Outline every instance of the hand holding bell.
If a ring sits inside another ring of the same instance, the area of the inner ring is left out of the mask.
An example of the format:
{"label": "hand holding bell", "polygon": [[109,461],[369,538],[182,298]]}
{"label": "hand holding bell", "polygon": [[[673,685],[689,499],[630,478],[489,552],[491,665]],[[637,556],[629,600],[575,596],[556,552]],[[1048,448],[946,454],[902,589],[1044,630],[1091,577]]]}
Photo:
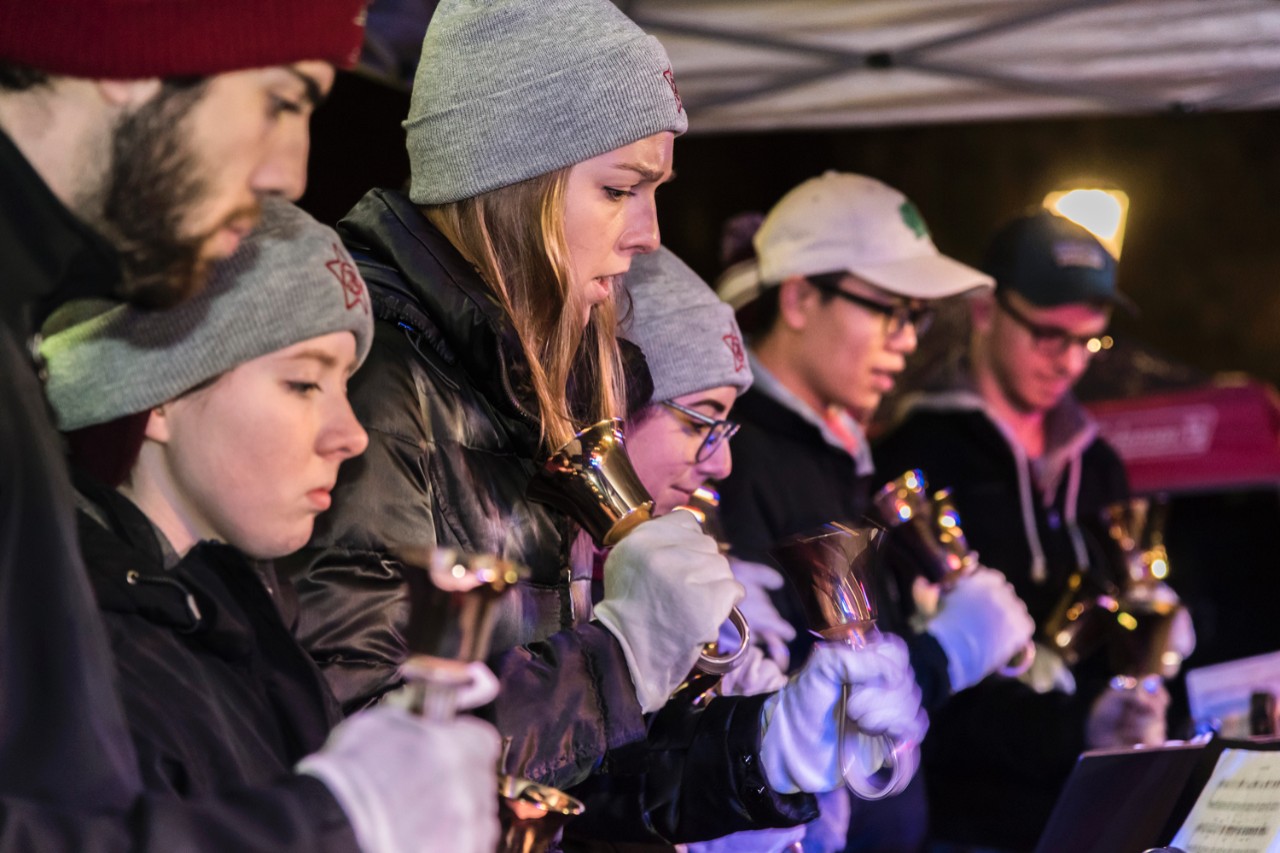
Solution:
{"label": "hand holding bell", "polygon": [[[948,595],[954,599],[951,614],[941,613],[931,628],[949,654],[954,689],[975,683],[991,671],[982,649],[972,648],[978,636],[985,640],[1025,636],[1021,646],[997,672],[1013,678],[1029,670],[1035,658],[1034,622],[1010,585],[990,569],[981,566],[978,556],[969,546],[949,490],[942,490],[929,494],[924,472],[913,468],[884,486],[873,499],[884,522],[902,531],[916,555],[923,560],[929,580],[942,588],[944,605]],[[968,588],[958,592],[961,584]]]}
{"label": "hand holding bell", "polygon": [[[635,471],[626,450],[620,421],[612,419],[600,422],[582,431],[551,456],[529,484],[528,494],[531,499],[550,504],[576,520],[600,547],[614,547],[639,525],[651,518],[653,501]],[[730,619],[738,630],[741,642],[738,648],[722,655],[713,641],[698,656],[697,669],[709,673],[723,673],[736,666],[750,643],[750,631],[746,621],[736,607],[730,611]],[[698,513],[690,508],[688,514],[702,522]]]}
{"label": "hand holding bell", "polygon": [[[900,639],[881,636],[876,626],[877,611],[869,575],[882,532],[878,527],[829,523],[812,532],[792,537],[774,547],[773,554],[801,597],[811,632],[832,643],[832,648],[819,644],[801,674],[771,702],[789,699],[791,688],[799,686],[809,670],[817,676],[812,685],[839,684],[840,693],[835,734],[838,771],[853,794],[870,801],[899,793],[907,786],[918,765],[918,747],[928,723],[919,707],[919,694]],[[871,767],[855,768],[848,753],[850,714],[871,725],[872,738],[859,740],[874,747],[876,772]],[[809,765],[798,750],[783,748],[776,755],[807,769]],[[881,690],[881,695],[871,694],[860,700],[850,689],[851,683]],[[798,739],[805,737],[803,726],[791,726]],[[873,700],[868,708],[859,707],[868,699]],[[819,741],[829,748],[830,742],[824,737]],[[846,650],[833,647],[844,643]]]}

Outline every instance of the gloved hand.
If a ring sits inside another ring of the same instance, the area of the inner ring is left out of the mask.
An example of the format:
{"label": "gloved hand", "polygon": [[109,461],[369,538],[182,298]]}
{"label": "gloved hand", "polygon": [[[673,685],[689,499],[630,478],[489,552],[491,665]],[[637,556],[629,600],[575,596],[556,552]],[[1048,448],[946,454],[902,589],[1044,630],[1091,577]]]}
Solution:
{"label": "gloved hand", "polygon": [[[455,691],[451,707],[457,711],[470,710],[492,702],[499,692],[499,681],[487,665],[481,662],[459,663],[447,686]],[[416,685],[408,682],[382,696],[380,702],[408,711],[413,702]],[[415,659],[411,657],[400,669],[401,675],[412,680],[419,667],[414,666]]]}
{"label": "gloved hand", "polygon": [[742,586],[735,580],[715,541],[703,533],[696,519],[688,512],[676,511],[640,524],[611,551],[604,564],[604,598],[595,608],[595,616],[621,644],[642,710],[647,713],[660,709],[691,670],[705,644],[716,640],[721,625],[744,593]]}
{"label": "gloved hand", "polygon": [[[851,751],[864,755],[878,753],[879,735],[886,734],[915,751],[927,728],[927,718],[920,706],[920,696],[902,639],[884,634],[878,639],[859,649],[840,643],[818,643],[802,670],[764,704],[761,758],[767,780],[775,791],[785,794],[803,791],[814,793],[833,790],[842,783],[837,736],[838,716],[843,713],[850,718]],[[853,685],[846,708],[838,708],[844,684]],[[878,768],[863,766],[868,773]]]}
{"label": "gloved hand", "polygon": [[1057,651],[1037,641],[1034,659],[1030,668],[1019,675],[1017,679],[1041,694],[1056,691],[1072,696],[1076,690],[1076,682],[1070,669]]}
{"label": "gloved hand", "polygon": [[361,849],[367,853],[446,853],[492,853],[499,837],[495,773],[500,738],[490,724],[465,715],[445,723],[429,722],[385,705],[358,712],[335,728],[323,748],[299,762],[296,771],[317,777],[330,789],[351,823]]}
{"label": "gloved hand", "polygon": [[739,832],[717,839],[681,845],[686,853],[784,853],[805,836],[806,827],[802,825],[788,828],[771,828]]}
{"label": "gloved hand", "polygon": [[741,663],[722,677],[719,689],[721,695],[750,696],[773,692],[782,688],[787,682],[787,676],[758,646],[752,646],[745,652]]}
{"label": "gloved hand", "polygon": [[802,845],[804,853],[841,853],[849,847],[849,831],[852,814],[851,793],[842,787],[835,790],[817,795],[820,814],[816,819],[805,825],[805,834]]}
{"label": "gloved hand", "polygon": [[936,638],[948,658],[948,671],[953,692],[957,692],[978,682],[994,671],[1006,665],[1031,639],[1035,625],[1026,608],[1002,573],[982,566],[962,578],[940,598],[937,612],[927,621],[925,630]]}
{"label": "gloved hand", "polygon": [[1162,681],[1156,678],[1142,680],[1134,689],[1106,689],[1095,701],[1086,723],[1086,743],[1091,748],[1113,748],[1137,745],[1155,746],[1166,740],[1166,715],[1170,699]]}
{"label": "gloved hand", "polygon": [[[750,626],[754,642],[762,644],[768,655],[784,673],[789,669],[789,654],[788,643],[796,637],[796,628],[779,614],[768,594],[769,590],[781,589],[785,582],[783,575],[771,566],[730,557],[730,566],[736,579],[745,587],[745,598],[737,605]],[[731,624],[721,628],[720,641],[723,647],[736,648],[738,634]]]}

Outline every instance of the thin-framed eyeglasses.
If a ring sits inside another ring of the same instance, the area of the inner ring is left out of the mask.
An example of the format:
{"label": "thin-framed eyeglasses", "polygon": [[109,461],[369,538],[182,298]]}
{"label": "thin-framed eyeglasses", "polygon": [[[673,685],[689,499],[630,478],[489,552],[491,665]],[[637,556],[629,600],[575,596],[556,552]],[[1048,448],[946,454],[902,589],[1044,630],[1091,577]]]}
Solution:
{"label": "thin-framed eyeglasses", "polygon": [[1036,323],[1026,316],[1013,306],[1004,292],[996,291],[996,302],[1004,313],[1029,332],[1034,346],[1039,353],[1048,357],[1057,357],[1063,355],[1072,346],[1081,346],[1090,357],[1114,345],[1113,339],[1108,335],[1077,335],[1058,326]]}
{"label": "thin-framed eyeglasses", "polygon": [[846,291],[836,285],[811,278],[807,281],[820,291],[846,300],[885,318],[885,335],[891,338],[901,333],[909,323],[913,327],[917,337],[922,336],[931,326],[935,313],[932,307],[925,305],[914,305],[908,302],[886,303]]}
{"label": "thin-framed eyeglasses", "polygon": [[661,402],[664,406],[683,415],[698,424],[704,425],[709,428],[695,455],[695,461],[702,462],[708,460],[721,446],[725,444],[736,434],[740,427],[739,423],[725,419],[717,419],[675,402],[670,400]]}

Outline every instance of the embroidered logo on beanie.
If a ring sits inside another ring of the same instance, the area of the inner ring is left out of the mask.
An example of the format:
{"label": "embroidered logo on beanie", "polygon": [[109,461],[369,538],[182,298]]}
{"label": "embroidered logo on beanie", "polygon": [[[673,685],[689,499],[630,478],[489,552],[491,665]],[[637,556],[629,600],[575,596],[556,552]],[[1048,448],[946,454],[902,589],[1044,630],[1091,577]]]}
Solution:
{"label": "embroidered logo on beanie", "polygon": [[737,331],[736,323],[730,323],[730,332],[721,338],[729,349],[733,359],[734,371],[739,373],[746,368],[746,361],[744,349],[739,335]]}
{"label": "embroidered logo on beanie", "polygon": [[334,275],[343,291],[346,310],[351,310],[358,306],[362,308],[365,314],[369,313],[369,301],[364,284],[353,265],[349,262],[339,247],[335,243],[332,247],[335,257],[325,263],[326,268]]}
{"label": "embroidered logo on beanie", "polygon": [[677,112],[684,113],[682,100],[679,94],[672,69],[669,66],[662,75],[670,87],[676,103]]}

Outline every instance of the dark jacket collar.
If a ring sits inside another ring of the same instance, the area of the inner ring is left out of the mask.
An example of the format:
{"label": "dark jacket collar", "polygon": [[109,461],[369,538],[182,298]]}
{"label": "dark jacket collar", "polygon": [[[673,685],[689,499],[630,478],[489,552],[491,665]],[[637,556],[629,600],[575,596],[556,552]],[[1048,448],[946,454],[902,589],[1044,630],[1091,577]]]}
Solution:
{"label": "dark jacket collar", "polygon": [[0,257],[4,272],[0,296],[0,320],[9,323],[18,336],[27,337],[57,304],[79,296],[111,295],[117,288],[121,275],[117,253],[109,243],[80,220],[61,203],[6,134],[0,131]]}
{"label": "dark jacket collar", "polygon": [[128,498],[76,471],[74,478],[79,496],[93,506],[91,512],[82,508],[77,514],[78,530],[90,578],[100,607],[106,612],[136,615],[184,634],[189,634],[218,655],[228,659],[243,659],[251,653],[256,639],[241,598],[247,594],[267,595],[248,560],[233,547],[205,541],[192,548],[171,570],[164,569],[162,548],[150,520]]}
{"label": "dark jacket collar", "polygon": [[739,397],[735,403],[732,412],[733,419],[745,424],[751,424],[768,433],[803,443],[829,448],[831,453],[847,457],[853,461],[847,452],[827,441],[818,427],[760,389],[752,387]]}
{"label": "dark jacket collar", "polygon": [[521,420],[536,428],[536,408],[528,378],[528,368],[517,337],[504,312],[474,268],[403,194],[386,189],[371,190],[338,225],[339,233],[356,258],[374,298],[386,310],[388,301],[405,311],[405,317],[447,363],[459,365],[487,399],[509,417]]}

